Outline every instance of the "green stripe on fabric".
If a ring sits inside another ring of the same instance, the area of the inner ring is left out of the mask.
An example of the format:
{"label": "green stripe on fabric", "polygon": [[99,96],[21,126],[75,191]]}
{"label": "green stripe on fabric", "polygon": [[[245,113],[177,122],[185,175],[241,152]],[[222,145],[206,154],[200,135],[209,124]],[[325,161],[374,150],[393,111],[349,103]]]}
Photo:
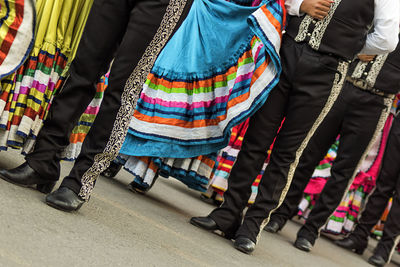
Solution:
{"label": "green stripe on fabric", "polygon": [[[163,85],[151,83],[149,79],[146,80],[145,84],[152,88],[150,89],[163,91],[167,93],[184,93],[189,95],[205,93],[213,92],[216,88],[225,87],[227,86],[229,81],[236,79],[237,75],[237,72],[235,72],[229,75],[228,75],[226,80],[213,83],[213,86],[205,87],[200,87],[189,90],[186,88],[171,88],[163,86]],[[252,63],[254,62],[252,58],[246,58],[246,59],[239,63],[239,67],[243,66],[247,64]]]}

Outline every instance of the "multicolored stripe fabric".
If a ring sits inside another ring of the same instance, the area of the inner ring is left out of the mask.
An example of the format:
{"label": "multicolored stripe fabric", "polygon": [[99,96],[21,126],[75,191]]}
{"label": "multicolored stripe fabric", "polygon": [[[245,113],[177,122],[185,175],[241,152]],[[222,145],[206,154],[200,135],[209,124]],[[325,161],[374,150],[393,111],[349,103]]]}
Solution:
{"label": "multicolored stripe fabric", "polygon": [[[271,89],[277,84],[281,70],[279,52],[285,15],[283,1],[267,0],[257,7],[245,7],[235,3],[220,1],[197,0],[194,4],[187,19],[192,18],[177,31],[158,58],[145,84],[130,126],[129,134],[121,151],[125,155],[179,158],[187,158],[213,153],[228,145],[231,128],[247,119],[265,102]],[[225,17],[221,32],[214,29],[220,24],[221,14]],[[225,36],[230,40],[235,39],[239,42],[227,44],[223,43]],[[196,37],[195,31],[198,25],[204,33]],[[204,17],[212,20],[202,23],[195,20]],[[207,58],[208,51],[214,51],[215,57]],[[217,42],[221,47],[214,47],[212,41]],[[196,14],[196,8],[200,9],[201,16]],[[203,49],[202,44],[209,50]]]}
{"label": "multicolored stripe fabric", "polygon": [[108,85],[108,79],[109,73],[105,74],[107,75],[102,76],[98,84],[97,83],[96,93],[94,98],[80,118],[77,124],[72,131],[70,138],[70,143],[68,147],[63,151],[62,158],[65,160],[72,161],[76,159],[80,153],[83,142],[87,135],[93,123],[100,108],[103,99],[104,93]]}
{"label": "multicolored stripe fabric", "polygon": [[202,192],[206,191],[215,166],[216,155],[199,156],[199,157],[184,159],[178,159],[168,158],[164,159],[160,158],[140,157],[127,156],[122,154],[121,153],[117,160],[118,163],[123,165],[125,170],[132,174],[134,177],[134,182],[141,186],[143,189],[149,187],[157,176],[165,178],[174,178],[180,181],[190,188]]}
{"label": "multicolored stripe fabric", "polygon": [[35,2],[32,0],[1,0],[0,3],[0,79],[16,71],[24,62],[27,58],[29,53],[33,46],[36,21],[36,17]]}
{"label": "multicolored stripe fabric", "polygon": [[42,122],[46,117],[53,98],[57,91],[61,86],[68,69],[68,63],[73,59],[92,4],[92,0],[63,1],[59,0],[38,0],[36,3],[37,23],[34,46],[27,60],[17,71],[1,80],[0,107],[0,150],[5,150],[9,147],[19,148],[23,147],[23,151],[27,152],[32,148],[35,139],[42,126]]}
{"label": "multicolored stripe fabric", "polygon": [[[352,231],[354,225],[357,221],[360,211],[368,195],[375,186],[376,181],[383,156],[388,136],[393,119],[393,113],[389,117],[381,134],[377,139],[362,164],[358,173],[345,197],[322,230],[334,234],[345,234]],[[312,209],[327,181],[331,177],[330,170],[336,154],[339,141],[332,146],[328,154],[316,169],[311,179],[304,192],[305,194],[299,205],[299,215],[306,218]]]}
{"label": "multicolored stripe fabric", "polygon": [[[217,158],[216,169],[212,178],[210,182],[208,190],[202,195],[207,198],[211,198],[220,203],[223,199],[223,193],[227,190],[228,186],[228,179],[233,166],[236,160],[237,156],[240,151],[242,144],[243,139],[248,127],[249,120],[246,121],[237,126],[235,126],[232,130],[231,138],[227,147],[220,151]],[[258,186],[263,174],[269,160],[270,150],[265,153],[269,155],[268,156],[259,175],[257,176],[252,185],[252,193],[248,201],[249,204],[253,204],[258,191]]]}
{"label": "multicolored stripe fabric", "polygon": [[372,230],[372,232],[375,236],[382,237],[383,233],[384,225],[386,221],[389,214],[390,210],[392,206],[393,199],[391,198],[388,203],[386,208],[381,217],[380,221],[376,224]]}
{"label": "multicolored stripe fabric", "polygon": [[[183,159],[176,159],[166,158],[166,159],[147,157],[133,157],[121,154],[116,161],[116,163],[123,165],[124,169],[133,175],[133,181],[143,188],[149,187],[158,175],[165,178],[173,177],[179,180],[192,189],[202,192],[206,190],[209,183],[210,177],[212,177],[213,170],[215,163],[216,155],[200,156],[195,158]],[[108,85],[108,73],[103,76],[97,86],[96,96],[91,102],[73,130],[70,139],[70,145],[63,151],[62,158],[65,160],[72,161],[76,159],[80,152],[83,142],[93,123],[99,110],[103,97],[105,91]]]}

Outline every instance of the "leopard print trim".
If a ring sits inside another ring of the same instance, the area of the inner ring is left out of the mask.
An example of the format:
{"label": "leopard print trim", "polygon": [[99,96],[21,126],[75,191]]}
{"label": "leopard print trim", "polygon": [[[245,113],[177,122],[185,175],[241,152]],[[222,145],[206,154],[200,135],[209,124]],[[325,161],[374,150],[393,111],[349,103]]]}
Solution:
{"label": "leopard print trim", "polygon": [[[378,55],[373,62],[371,67],[366,76],[365,80],[367,83],[369,87],[374,88],[376,81],[377,78],[386,61],[388,54],[383,54],[385,55]],[[359,61],[354,70],[351,76],[351,78],[358,79],[362,79],[367,67],[370,63],[369,62],[365,62]]]}
{"label": "leopard print trim", "polygon": [[112,160],[114,160],[122,146],[129,128],[129,124],[134,111],[139,94],[146,79],[159,54],[164,47],[176,26],[188,0],[170,0],[169,4],[164,15],[161,23],[153,39],[145,51],[141,59],[126,83],[124,91],[121,97],[121,105],[115,120],[110,138],[103,152],[95,156],[93,165],[86,171],[82,177],[82,185],[79,196],[88,202],[96,180],[102,171],[108,168]]}
{"label": "leopard print trim", "polygon": [[295,41],[298,42],[303,42],[306,38],[308,31],[308,29],[313,20],[312,16],[306,15],[303,19],[299,27],[298,35],[295,37]]}
{"label": "leopard print trim", "polygon": [[351,76],[352,78],[356,79],[360,79],[365,71],[368,64],[368,62],[359,61],[356,66]]}
{"label": "leopard print trim", "polygon": [[[329,24],[337,8],[342,0],[335,0],[331,7],[330,11],[329,11],[327,16],[323,19],[318,21],[314,20],[311,16],[307,15],[304,18],[299,27],[299,32],[294,41],[301,42],[306,39],[307,35],[311,34],[310,38],[308,45],[315,50],[319,50],[321,43],[322,39]],[[315,23],[315,27],[312,33],[308,33],[308,29],[311,23]]]}
{"label": "leopard print trim", "polygon": [[277,207],[269,212],[268,217],[262,222],[259,233],[257,237],[257,243],[261,235],[263,229],[269,221],[271,215],[275,210],[279,208],[284,200],[289,189],[298,164],[301,156],[302,155],[310,140],[331,109],[339,95],[342,90],[345,80],[346,75],[349,67],[349,62],[341,61],[337,68],[338,73],[336,74],[333,82],[333,86],[330,94],[324,107],[303,141],[299,147],[296,152],[296,156],[294,162],[290,165],[287,178],[287,182],[281,194]]}

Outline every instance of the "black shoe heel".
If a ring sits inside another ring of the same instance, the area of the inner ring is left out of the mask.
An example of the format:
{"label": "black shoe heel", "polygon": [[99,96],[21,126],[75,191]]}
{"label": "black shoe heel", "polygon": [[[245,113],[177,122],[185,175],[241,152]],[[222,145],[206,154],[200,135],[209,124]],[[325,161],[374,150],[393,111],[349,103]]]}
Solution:
{"label": "black shoe heel", "polygon": [[365,248],[358,248],[359,249],[355,249],[354,253],[355,251],[356,254],[363,255],[363,254],[365,250]]}
{"label": "black shoe heel", "polygon": [[111,162],[110,166],[104,171],[101,174],[103,177],[110,178],[110,179],[115,177],[120,171],[122,169],[122,165],[118,164],[114,162]]}
{"label": "black shoe heel", "polygon": [[42,184],[37,184],[36,189],[40,192],[46,194],[51,193],[53,189],[56,184],[56,182],[48,182],[50,183]]}

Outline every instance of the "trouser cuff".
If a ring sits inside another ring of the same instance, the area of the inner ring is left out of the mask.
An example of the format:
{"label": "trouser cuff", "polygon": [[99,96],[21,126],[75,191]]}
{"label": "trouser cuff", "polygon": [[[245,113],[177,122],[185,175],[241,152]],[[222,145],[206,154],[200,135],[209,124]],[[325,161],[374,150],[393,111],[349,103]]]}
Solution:
{"label": "trouser cuff", "polygon": [[65,177],[60,186],[61,187],[66,187],[70,189],[78,195],[79,195],[81,188],[81,184],[74,179],[69,177]]}
{"label": "trouser cuff", "polygon": [[312,245],[314,245],[316,240],[318,236],[318,232],[316,233],[308,229],[303,227],[298,231],[297,236],[297,238],[304,238],[308,240]]}
{"label": "trouser cuff", "polygon": [[282,229],[285,225],[288,219],[281,215],[276,215],[272,214],[270,220],[270,222],[273,221],[277,223],[278,223],[279,227],[279,229]]}

